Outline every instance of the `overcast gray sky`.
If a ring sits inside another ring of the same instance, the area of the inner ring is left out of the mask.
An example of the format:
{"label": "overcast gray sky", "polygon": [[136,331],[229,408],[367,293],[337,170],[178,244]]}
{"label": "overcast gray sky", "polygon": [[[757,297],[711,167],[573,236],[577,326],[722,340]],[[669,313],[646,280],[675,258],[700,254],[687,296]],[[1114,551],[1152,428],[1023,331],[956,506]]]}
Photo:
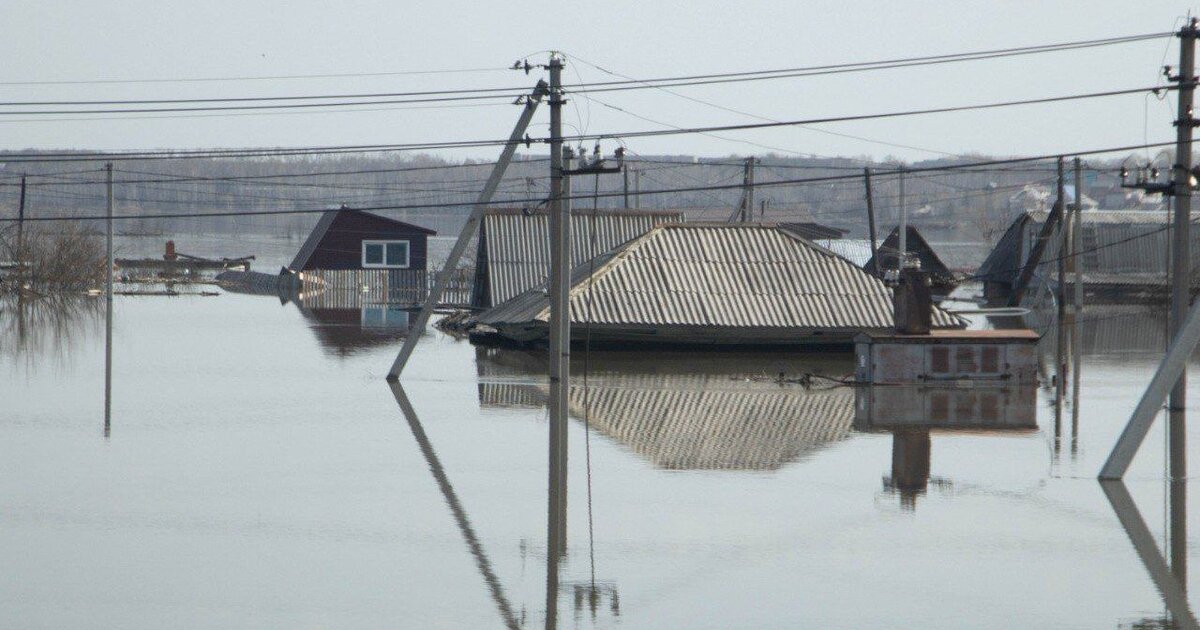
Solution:
{"label": "overcast gray sky", "polygon": [[[608,0],[604,2],[298,1],[6,1],[0,19],[0,91],[6,100],[214,97],[500,87],[532,84],[534,79],[518,72],[494,71],[360,78],[136,84],[10,85],[18,81],[190,78],[502,68],[523,57],[542,62],[552,48],[617,72],[640,78],[850,62],[1040,44],[1173,30],[1191,7],[1187,3],[1163,1],[1011,2],[956,1],[882,2],[806,1],[677,2]],[[1171,39],[1093,49],[908,69],[685,88],[680,93],[764,117],[798,119],[1038,97],[1154,85],[1164,58],[1174,65],[1179,49]],[[518,108],[501,104],[480,106],[202,116],[66,118],[0,117],[0,148],[144,149],[426,142],[506,137]],[[1037,154],[1138,143],[1172,139],[1173,103],[1135,95],[1091,101],[819,126],[824,130],[866,137],[874,142],[791,128],[721,134],[797,153],[918,159],[938,156],[937,152],[897,148],[886,142],[952,153]],[[748,118],[655,90],[596,94],[606,103],[649,118],[684,126],[753,122]],[[768,152],[762,148],[730,140],[695,135],[630,140],[629,149],[642,154],[685,153],[717,156]],[[565,114],[569,131],[613,132],[660,128],[594,101],[574,99]],[[576,60],[568,64],[568,82],[613,78]],[[494,147],[441,153],[449,157],[493,158]],[[542,111],[532,135],[545,134],[547,116]]]}

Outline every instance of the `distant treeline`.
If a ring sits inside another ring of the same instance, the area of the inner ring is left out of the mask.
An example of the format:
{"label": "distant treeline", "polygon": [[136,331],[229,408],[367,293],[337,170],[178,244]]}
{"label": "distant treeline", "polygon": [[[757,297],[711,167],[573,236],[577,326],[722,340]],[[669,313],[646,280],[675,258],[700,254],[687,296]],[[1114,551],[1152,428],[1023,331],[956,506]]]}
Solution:
{"label": "distant treeline", "polygon": [[[263,233],[303,235],[316,220],[315,211],[344,204],[364,208],[406,207],[378,212],[453,235],[459,229],[491,170],[491,163],[451,162],[432,156],[390,155],[155,160],[116,162],[115,192],[117,215],[137,215],[139,219],[119,222],[119,233]],[[624,208],[627,181],[630,207],[688,209],[689,220],[726,220],[742,199],[743,158],[694,158],[690,156],[645,156],[627,161],[628,174],[583,175],[571,178],[576,207]],[[914,224],[968,238],[991,237],[1017,209],[1010,198],[1028,184],[1053,187],[1054,164],[1047,162],[909,174],[905,179],[905,203]],[[755,167],[754,216],[772,220],[815,221],[849,229],[854,237],[867,233],[861,160],[846,158],[822,159],[767,155]],[[105,205],[103,164],[88,162],[8,162],[0,173],[0,202],[6,217],[17,213],[20,175],[27,176],[26,217],[103,215]],[[494,199],[495,205],[534,206],[549,195],[549,162],[544,157],[525,155],[512,162]],[[895,224],[899,213],[899,181],[895,175],[874,176],[873,194],[881,233]],[[1085,191],[1091,198],[1117,204],[1112,195],[1119,192],[1112,162],[1089,161],[1107,172],[1090,174]],[[977,162],[986,156],[909,163],[910,168],[921,169]],[[781,185],[770,184],[792,180],[820,180]],[[716,186],[728,189],[687,190]],[[684,191],[653,194],[671,188]],[[165,215],[197,215],[186,219]],[[600,198],[593,198],[598,180]]]}

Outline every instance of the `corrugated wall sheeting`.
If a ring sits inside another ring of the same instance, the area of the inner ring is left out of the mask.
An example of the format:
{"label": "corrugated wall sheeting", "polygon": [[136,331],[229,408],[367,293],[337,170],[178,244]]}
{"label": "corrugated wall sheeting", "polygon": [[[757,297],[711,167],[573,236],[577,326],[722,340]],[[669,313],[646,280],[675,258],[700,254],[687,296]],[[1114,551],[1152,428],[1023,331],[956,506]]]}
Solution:
{"label": "corrugated wall sheeting", "polygon": [[[480,306],[497,305],[527,290],[545,284],[549,268],[549,219],[545,213],[526,215],[519,213],[485,214],[482,228],[486,242],[486,260],[477,260],[476,265],[486,265],[489,304],[476,304]],[[578,212],[573,215],[571,228],[572,246],[572,266],[580,264],[650,230],[657,224],[683,221],[682,213],[635,213],[607,214],[601,212],[594,216]]]}
{"label": "corrugated wall sheeting", "polygon": [[[1082,218],[1081,247],[1083,251],[1079,258],[1086,283],[1090,274],[1146,274],[1165,277],[1172,233],[1168,229],[1168,213],[1153,211],[1083,211]],[[985,279],[1006,282],[1015,282],[1022,263],[1027,260],[1047,216],[1046,212],[1028,212],[1011,226],[977,274]],[[1045,275],[1055,273],[1061,249],[1061,236],[1057,229],[1048,240],[1038,272]],[[1192,269],[1200,268],[1200,225],[1192,228]]]}
{"label": "corrugated wall sheeting", "polygon": [[[629,244],[594,274],[590,291],[586,277],[573,285],[571,301],[572,321],[622,325],[644,324],[745,328],[801,328],[856,329],[889,328],[894,325],[891,291],[882,283],[844,259],[821,250],[772,226],[722,226],[666,225]],[[959,327],[959,320],[935,307],[934,326]],[[548,308],[543,295],[536,319],[548,320]]]}

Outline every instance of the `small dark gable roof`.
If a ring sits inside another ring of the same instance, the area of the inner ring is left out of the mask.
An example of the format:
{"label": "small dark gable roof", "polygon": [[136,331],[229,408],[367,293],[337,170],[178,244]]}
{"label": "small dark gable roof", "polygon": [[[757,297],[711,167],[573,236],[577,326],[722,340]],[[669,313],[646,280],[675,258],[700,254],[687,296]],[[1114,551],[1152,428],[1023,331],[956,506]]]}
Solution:
{"label": "small dark gable roof", "polygon": [[[953,281],[953,274],[941,260],[933,249],[914,226],[908,225],[906,232],[906,246],[910,254],[915,254],[920,262],[921,268],[931,273],[935,282],[941,279],[945,281]],[[879,256],[884,264],[884,268],[895,266],[899,247],[899,228],[897,225],[879,247]],[[876,258],[872,257],[863,267],[869,273],[878,274]]]}
{"label": "small dark gable roof", "polygon": [[295,270],[303,269],[327,233],[337,217],[343,213],[353,213],[389,228],[422,233],[428,235],[436,235],[437,231],[376,214],[350,208],[344,205],[340,208],[325,211],[297,253],[289,268]]}

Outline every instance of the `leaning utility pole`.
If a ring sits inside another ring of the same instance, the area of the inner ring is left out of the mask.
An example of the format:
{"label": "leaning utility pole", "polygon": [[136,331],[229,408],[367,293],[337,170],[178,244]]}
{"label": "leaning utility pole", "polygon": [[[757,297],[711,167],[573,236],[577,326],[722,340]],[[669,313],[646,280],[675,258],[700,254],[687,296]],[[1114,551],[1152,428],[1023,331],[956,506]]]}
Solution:
{"label": "leaning utility pole", "polygon": [[[387,375],[387,380],[396,382],[407,363],[445,289],[467,246],[476,233],[483,218],[486,204],[490,201],[527,129],[540,102],[547,92],[547,84],[540,79],[531,93],[524,98],[522,113],[499,157],[465,224],[441,269],[436,275],[434,285],[426,297],[424,303]],[[524,141],[529,142],[527,136]]]}
{"label": "leaning utility pole", "polygon": [[1193,116],[1193,99],[1196,82],[1194,57],[1196,40],[1200,32],[1200,19],[1193,18],[1176,34],[1180,39],[1180,73],[1172,77],[1167,67],[1168,79],[1179,84],[1177,131],[1176,162],[1173,172],[1174,183],[1162,191],[1174,195],[1173,279],[1171,313],[1171,342],[1155,373],[1100,473],[1100,479],[1122,479],[1170,391],[1169,409],[1176,419],[1172,421],[1168,432],[1171,453],[1170,470],[1172,478],[1182,477],[1186,472],[1183,456],[1186,364],[1200,339],[1200,303],[1190,307],[1190,230],[1192,143],[1193,130],[1199,122]]}
{"label": "leaning utility pole", "polygon": [[871,180],[871,169],[868,167],[864,169],[864,181],[866,205],[869,231],[871,258],[875,267],[875,273],[877,277],[881,275],[881,262],[878,257],[876,225]]}

